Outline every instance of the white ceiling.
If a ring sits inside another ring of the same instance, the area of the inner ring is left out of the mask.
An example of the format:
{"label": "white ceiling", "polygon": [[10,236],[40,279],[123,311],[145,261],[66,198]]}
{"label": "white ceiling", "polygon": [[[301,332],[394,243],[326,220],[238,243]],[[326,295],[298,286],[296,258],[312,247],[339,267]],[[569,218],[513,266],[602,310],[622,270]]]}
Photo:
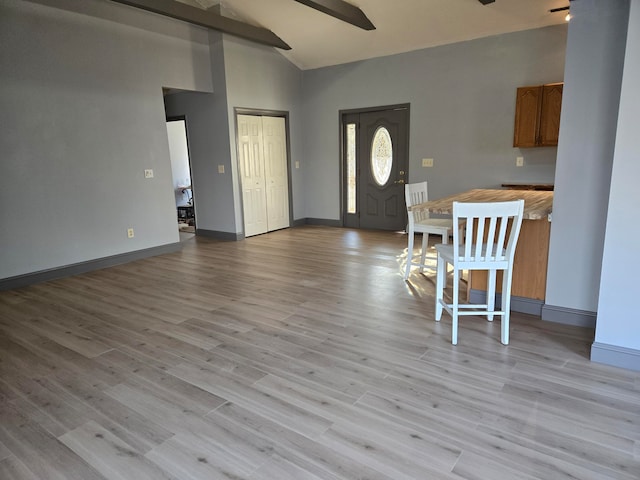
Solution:
{"label": "white ceiling", "polygon": [[504,33],[563,23],[566,12],[549,13],[550,9],[569,5],[569,0],[496,0],[491,4],[484,6],[477,0],[349,0],[350,3],[360,8],[377,28],[372,31],[365,31],[292,0],[180,0],[207,9],[220,3],[223,15],[271,30],[293,48],[281,53],[301,69],[311,69],[479,38]]}

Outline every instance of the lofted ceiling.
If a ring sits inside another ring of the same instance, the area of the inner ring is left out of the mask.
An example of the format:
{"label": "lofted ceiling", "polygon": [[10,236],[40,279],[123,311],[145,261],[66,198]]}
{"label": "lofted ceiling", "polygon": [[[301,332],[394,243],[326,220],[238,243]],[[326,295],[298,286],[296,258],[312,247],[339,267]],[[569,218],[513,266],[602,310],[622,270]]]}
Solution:
{"label": "lofted ceiling", "polygon": [[293,48],[279,51],[300,69],[311,69],[393,54],[505,33],[564,23],[566,11],[552,12],[548,10],[569,6],[569,0],[500,0],[484,5],[478,0],[347,0],[351,4],[360,8],[377,29],[370,31],[361,29],[293,0],[178,0],[184,3],[204,9],[219,8],[224,16],[270,30]]}

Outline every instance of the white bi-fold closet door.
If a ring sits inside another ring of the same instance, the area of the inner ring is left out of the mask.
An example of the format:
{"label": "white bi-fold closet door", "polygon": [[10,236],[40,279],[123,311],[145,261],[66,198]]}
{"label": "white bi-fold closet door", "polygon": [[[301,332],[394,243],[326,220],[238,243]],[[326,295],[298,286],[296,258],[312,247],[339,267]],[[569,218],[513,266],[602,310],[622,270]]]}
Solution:
{"label": "white bi-fold closet door", "polygon": [[285,118],[279,117],[244,115],[237,115],[238,135],[238,146],[242,193],[243,197],[244,228],[246,237],[288,227],[290,226],[289,211],[289,200]]}

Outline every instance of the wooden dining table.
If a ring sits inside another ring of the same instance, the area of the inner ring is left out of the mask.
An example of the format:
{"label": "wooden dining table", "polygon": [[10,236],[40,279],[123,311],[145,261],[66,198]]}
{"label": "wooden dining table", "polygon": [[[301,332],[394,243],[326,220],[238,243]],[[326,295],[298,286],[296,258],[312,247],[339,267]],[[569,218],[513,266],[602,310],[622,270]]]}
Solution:
{"label": "wooden dining table", "polygon": [[[453,210],[453,202],[495,202],[525,199],[523,221],[516,249],[514,260],[512,292],[512,310],[536,315],[540,315],[545,298],[550,229],[553,200],[553,191],[482,189],[475,189],[433,200],[410,207],[413,211],[427,211],[433,214],[451,215]],[[475,272],[468,282],[469,290],[468,295],[472,303],[482,303],[486,300],[487,282],[486,272]],[[501,291],[501,276],[498,272],[497,292]]]}
{"label": "wooden dining table", "polygon": [[512,190],[490,189],[473,189],[468,191],[456,194],[436,200],[426,202],[409,207],[409,210],[416,211],[426,210],[435,214],[452,214],[452,206],[454,201],[463,202],[485,202],[508,201],[520,199],[525,199],[523,219],[528,220],[547,220],[549,215],[552,213],[553,192],[547,191]]}

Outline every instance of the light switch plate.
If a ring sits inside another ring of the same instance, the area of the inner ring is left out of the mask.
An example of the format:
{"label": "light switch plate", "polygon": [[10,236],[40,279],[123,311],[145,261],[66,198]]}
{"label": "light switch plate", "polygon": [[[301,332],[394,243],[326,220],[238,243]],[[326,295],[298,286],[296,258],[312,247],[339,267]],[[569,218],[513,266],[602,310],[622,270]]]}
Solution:
{"label": "light switch plate", "polygon": [[153,178],[154,178],[154,174],[153,169],[145,169],[144,171],[144,175],[146,179]]}
{"label": "light switch plate", "polygon": [[299,161],[295,161],[295,168],[298,169],[300,168],[300,163]]}
{"label": "light switch plate", "polygon": [[423,158],[422,161],[422,166],[425,167],[433,167],[434,161],[434,159],[432,158]]}
{"label": "light switch plate", "polygon": [[224,174],[225,168],[224,170],[224,165],[218,165],[218,173],[220,174]]}
{"label": "light switch plate", "polygon": [[518,156],[516,159],[516,166],[518,167],[522,167],[524,164],[524,158],[522,156]]}

